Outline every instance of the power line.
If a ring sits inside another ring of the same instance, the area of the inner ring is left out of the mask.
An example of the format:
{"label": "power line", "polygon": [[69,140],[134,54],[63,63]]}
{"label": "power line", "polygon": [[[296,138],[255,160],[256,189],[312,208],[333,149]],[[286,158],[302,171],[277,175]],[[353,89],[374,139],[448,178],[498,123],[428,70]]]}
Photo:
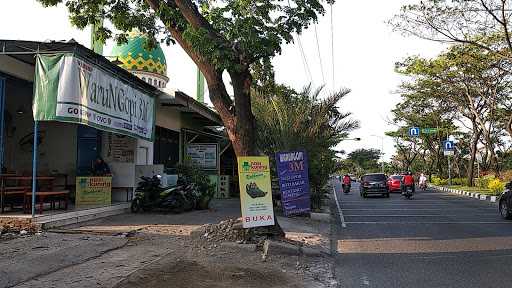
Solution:
{"label": "power line", "polygon": [[310,83],[311,81],[312,83],[312,76],[307,59],[302,45],[301,39],[299,34],[297,34],[297,40],[299,48],[303,61],[304,66],[306,71],[306,75],[308,78]]}
{"label": "power line", "polygon": [[[301,55],[306,76],[308,78],[309,82],[312,82],[312,76],[307,59],[302,44],[302,43],[299,32],[298,34],[297,32],[297,41]],[[291,8],[291,5],[290,0],[287,0],[289,8]]]}
{"label": "power line", "polygon": [[314,26],[314,30],[316,42],[318,55],[320,65],[321,73],[323,84],[325,84],[324,72],[323,65],[320,48],[319,43],[318,35],[317,30],[317,25],[315,22]]}

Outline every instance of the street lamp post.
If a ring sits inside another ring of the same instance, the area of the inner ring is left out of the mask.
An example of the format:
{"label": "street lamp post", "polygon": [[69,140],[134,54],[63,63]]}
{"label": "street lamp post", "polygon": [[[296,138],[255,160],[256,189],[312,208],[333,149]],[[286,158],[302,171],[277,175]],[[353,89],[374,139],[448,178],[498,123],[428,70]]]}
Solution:
{"label": "street lamp post", "polygon": [[384,145],[383,141],[384,143],[384,138],[383,136],[375,135],[369,135],[371,136],[379,138],[381,141],[381,169],[382,171],[380,172],[384,173]]}

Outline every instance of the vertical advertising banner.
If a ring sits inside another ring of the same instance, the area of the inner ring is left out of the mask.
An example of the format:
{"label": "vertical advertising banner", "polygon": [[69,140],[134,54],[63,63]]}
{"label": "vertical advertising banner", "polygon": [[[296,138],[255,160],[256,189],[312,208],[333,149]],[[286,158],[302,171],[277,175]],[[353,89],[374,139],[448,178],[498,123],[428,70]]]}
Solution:
{"label": "vertical advertising banner", "polygon": [[238,165],[240,192],[242,219],[244,228],[264,226],[270,226],[275,224],[274,219],[270,173],[269,158],[265,156],[263,157],[237,157]]}
{"label": "vertical advertising banner", "polygon": [[306,151],[293,151],[291,152],[280,152],[276,153],[276,159],[281,195],[281,199],[285,216],[288,216],[302,214],[310,212],[310,197],[308,171],[308,161]]}

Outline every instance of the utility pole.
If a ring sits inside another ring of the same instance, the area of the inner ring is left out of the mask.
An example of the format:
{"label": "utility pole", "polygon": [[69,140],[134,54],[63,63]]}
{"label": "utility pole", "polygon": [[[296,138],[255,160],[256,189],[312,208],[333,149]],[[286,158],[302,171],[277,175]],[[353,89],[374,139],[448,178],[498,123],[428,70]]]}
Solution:
{"label": "utility pole", "polygon": [[381,152],[380,150],[381,158],[381,172],[384,173],[384,145],[383,141],[384,143],[384,138],[383,136],[375,135],[369,135],[375,137],[380,138],[381,142]]}

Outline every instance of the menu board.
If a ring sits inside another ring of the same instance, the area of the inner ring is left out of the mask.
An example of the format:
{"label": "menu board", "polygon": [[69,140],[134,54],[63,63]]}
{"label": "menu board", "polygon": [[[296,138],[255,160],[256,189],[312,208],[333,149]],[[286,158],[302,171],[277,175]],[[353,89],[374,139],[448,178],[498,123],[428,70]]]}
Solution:
{"label": "menu board", "polygon": [[218,147],[216,143],[202,143],[200,144],[188,144],[186,151],[187,156],[198,166],[203,169],[208,170],[217,170],[217,161]]}
{"label": "menu board", "polygon": [[136,147],[135,139],[124,135],[120,135],[109,133],[107,137],[107,159],[112,162],[130,163],[134,163],[135,145]]}

